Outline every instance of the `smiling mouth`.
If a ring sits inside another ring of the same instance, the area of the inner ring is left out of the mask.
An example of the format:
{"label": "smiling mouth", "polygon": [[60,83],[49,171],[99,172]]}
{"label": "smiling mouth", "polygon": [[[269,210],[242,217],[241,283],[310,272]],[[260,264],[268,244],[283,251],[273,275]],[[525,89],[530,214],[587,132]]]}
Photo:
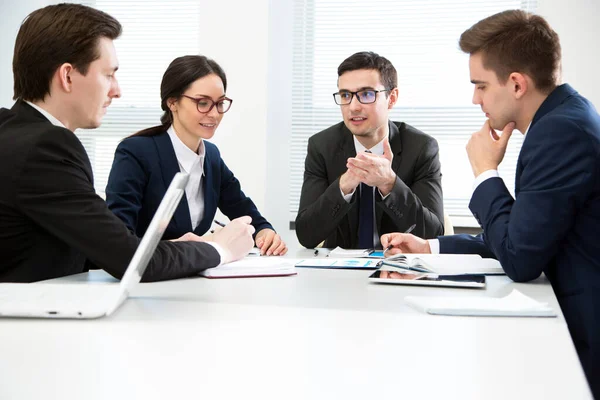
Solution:
{"label": "smiling mouth", "polygon": [[351,121],[355,121],[358,122],[366,120],[366,118],[364,117],[354,117],[350,118]]}
{"label": "smiling mouth", "polygon": [[217,125],[213,123],[213,124],[200,123],[201,126],[209,128],[212,128],[216,126]]}

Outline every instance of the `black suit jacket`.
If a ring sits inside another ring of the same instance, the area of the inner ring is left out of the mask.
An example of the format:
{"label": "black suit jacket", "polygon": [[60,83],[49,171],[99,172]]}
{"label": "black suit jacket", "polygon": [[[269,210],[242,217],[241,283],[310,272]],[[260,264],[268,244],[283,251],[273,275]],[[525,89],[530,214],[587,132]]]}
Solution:
{"label": "black suit jacket", "polygon": [[[312,136],[309,140],[299,210],[295,223],[296,233],[301,244],[310,249],[325,240],[324,247],[356,248],[358,244],[358,195],[356,190],[349,204],[344,200],[339,187],[339,177],[346,172],[347,159],[356,156],[356,152],[352,134],[342,122]],[[404,123],[389,121],[389,140],[393,155],[392,167],[398,177],[390,195],[384,201],[376,189],[375,196],[376,221],[379,235],[408,229],[413,224],[417,224],[413,234],[423,238],[433,238],[443,234],[443,202],[438,144],[435,139]]]}
{"label": "black suit jacket", "polygon": [[[86,152],[76,135],[67,129],[55,126],[36,110],[23,101],[17,101],[11,110],[0,108],[0,222],[0,281],[30,282],[83,272],[87,261],[118,278],[122,276],[140,241],[108,208],[105,202],[95,194],[91,165]],[[194,242],[160,242],[144,274],[143,280],[163,280],[193,275],[206,268],[216,266],[220,260],[218,252],[209,244]]]}

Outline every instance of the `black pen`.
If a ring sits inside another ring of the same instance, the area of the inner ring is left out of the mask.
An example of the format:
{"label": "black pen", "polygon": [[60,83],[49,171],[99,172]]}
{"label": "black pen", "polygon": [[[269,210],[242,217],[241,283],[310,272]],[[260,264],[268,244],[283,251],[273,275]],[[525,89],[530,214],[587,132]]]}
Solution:
{"label": "black pen", "polygon": [[[415,229],[416,225],[417,224],[413,224],[403,233],[407,234],[410,233]],[[389,245],[384,251],[383,253],[385,254],[388,251],[393,247],[393,245]]]}
{"label": "black pen", "polygon": [[214,220],[214,224],[215,223],[220,226],[223,227],[227,226],[221,222],[217,220]]}
{"label": "black pen", "polygon": [[317,250],[319,249],[315,249],[314,251],[314,255],[315,257],[318,256],[319,251]]}

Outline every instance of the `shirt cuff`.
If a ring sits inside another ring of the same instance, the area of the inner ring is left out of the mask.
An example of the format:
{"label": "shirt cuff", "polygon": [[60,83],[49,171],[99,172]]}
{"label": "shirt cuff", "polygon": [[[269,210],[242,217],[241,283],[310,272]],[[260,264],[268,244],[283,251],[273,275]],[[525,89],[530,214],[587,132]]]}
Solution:
{"label": "shirt cuff", "polygon": [[379,189],[379,188],[377,189],[383,201],[384,200],[391,194],[391,192],[384,196]]}
{"label": "shirt cuff", "polygon": [[346,196],[340,188],[340,192],[344,200],[348,203],[350,203],[352,196],[354,193],[356,189],[355,189],[351,192],[348,194]]}
{"label": "shirt cuff", "polygon": [[229,254],[223,247],[219,245],[215,242],[208,241],[204,243],[206,243],[210,245],[218,252],[220,257],[220,261],[218,265],[215,267],[217,267],[224,264],[229,262],[230,258]]}
{"label": "shirt cuff", "polygon": [[476,177],[476,178],[473,185],[473,191],[475,191],[478,186],[486,180],[491,178],[498,177],[499,177],[498,171],[496,170],[487,170],[482,173]]}
{"label": "shirt cuff", "polygon": [[440,252],[440,246],[439,239],[430,239],[426,241],[428,241],[430,248],[431,254],[439,254]]}

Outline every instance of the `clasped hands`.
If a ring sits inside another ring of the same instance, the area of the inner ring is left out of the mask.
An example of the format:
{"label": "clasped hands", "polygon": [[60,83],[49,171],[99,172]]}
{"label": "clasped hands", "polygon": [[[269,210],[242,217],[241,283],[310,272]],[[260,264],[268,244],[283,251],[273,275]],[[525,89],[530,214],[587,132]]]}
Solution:
{"label": "clasped hands", "polygon": [[344,194],[352,193],[361,182],[367,185],[378,188],[382,195],[385,196],[391,192],[396,180],[396,175],[391,167],[393,156],[388,139],[383,141],[384,153],[382,156],[376,155],[369,152],[360,152],[356,157],[348,158],[346,166],[347,170],[340,178],[340,188]]}

